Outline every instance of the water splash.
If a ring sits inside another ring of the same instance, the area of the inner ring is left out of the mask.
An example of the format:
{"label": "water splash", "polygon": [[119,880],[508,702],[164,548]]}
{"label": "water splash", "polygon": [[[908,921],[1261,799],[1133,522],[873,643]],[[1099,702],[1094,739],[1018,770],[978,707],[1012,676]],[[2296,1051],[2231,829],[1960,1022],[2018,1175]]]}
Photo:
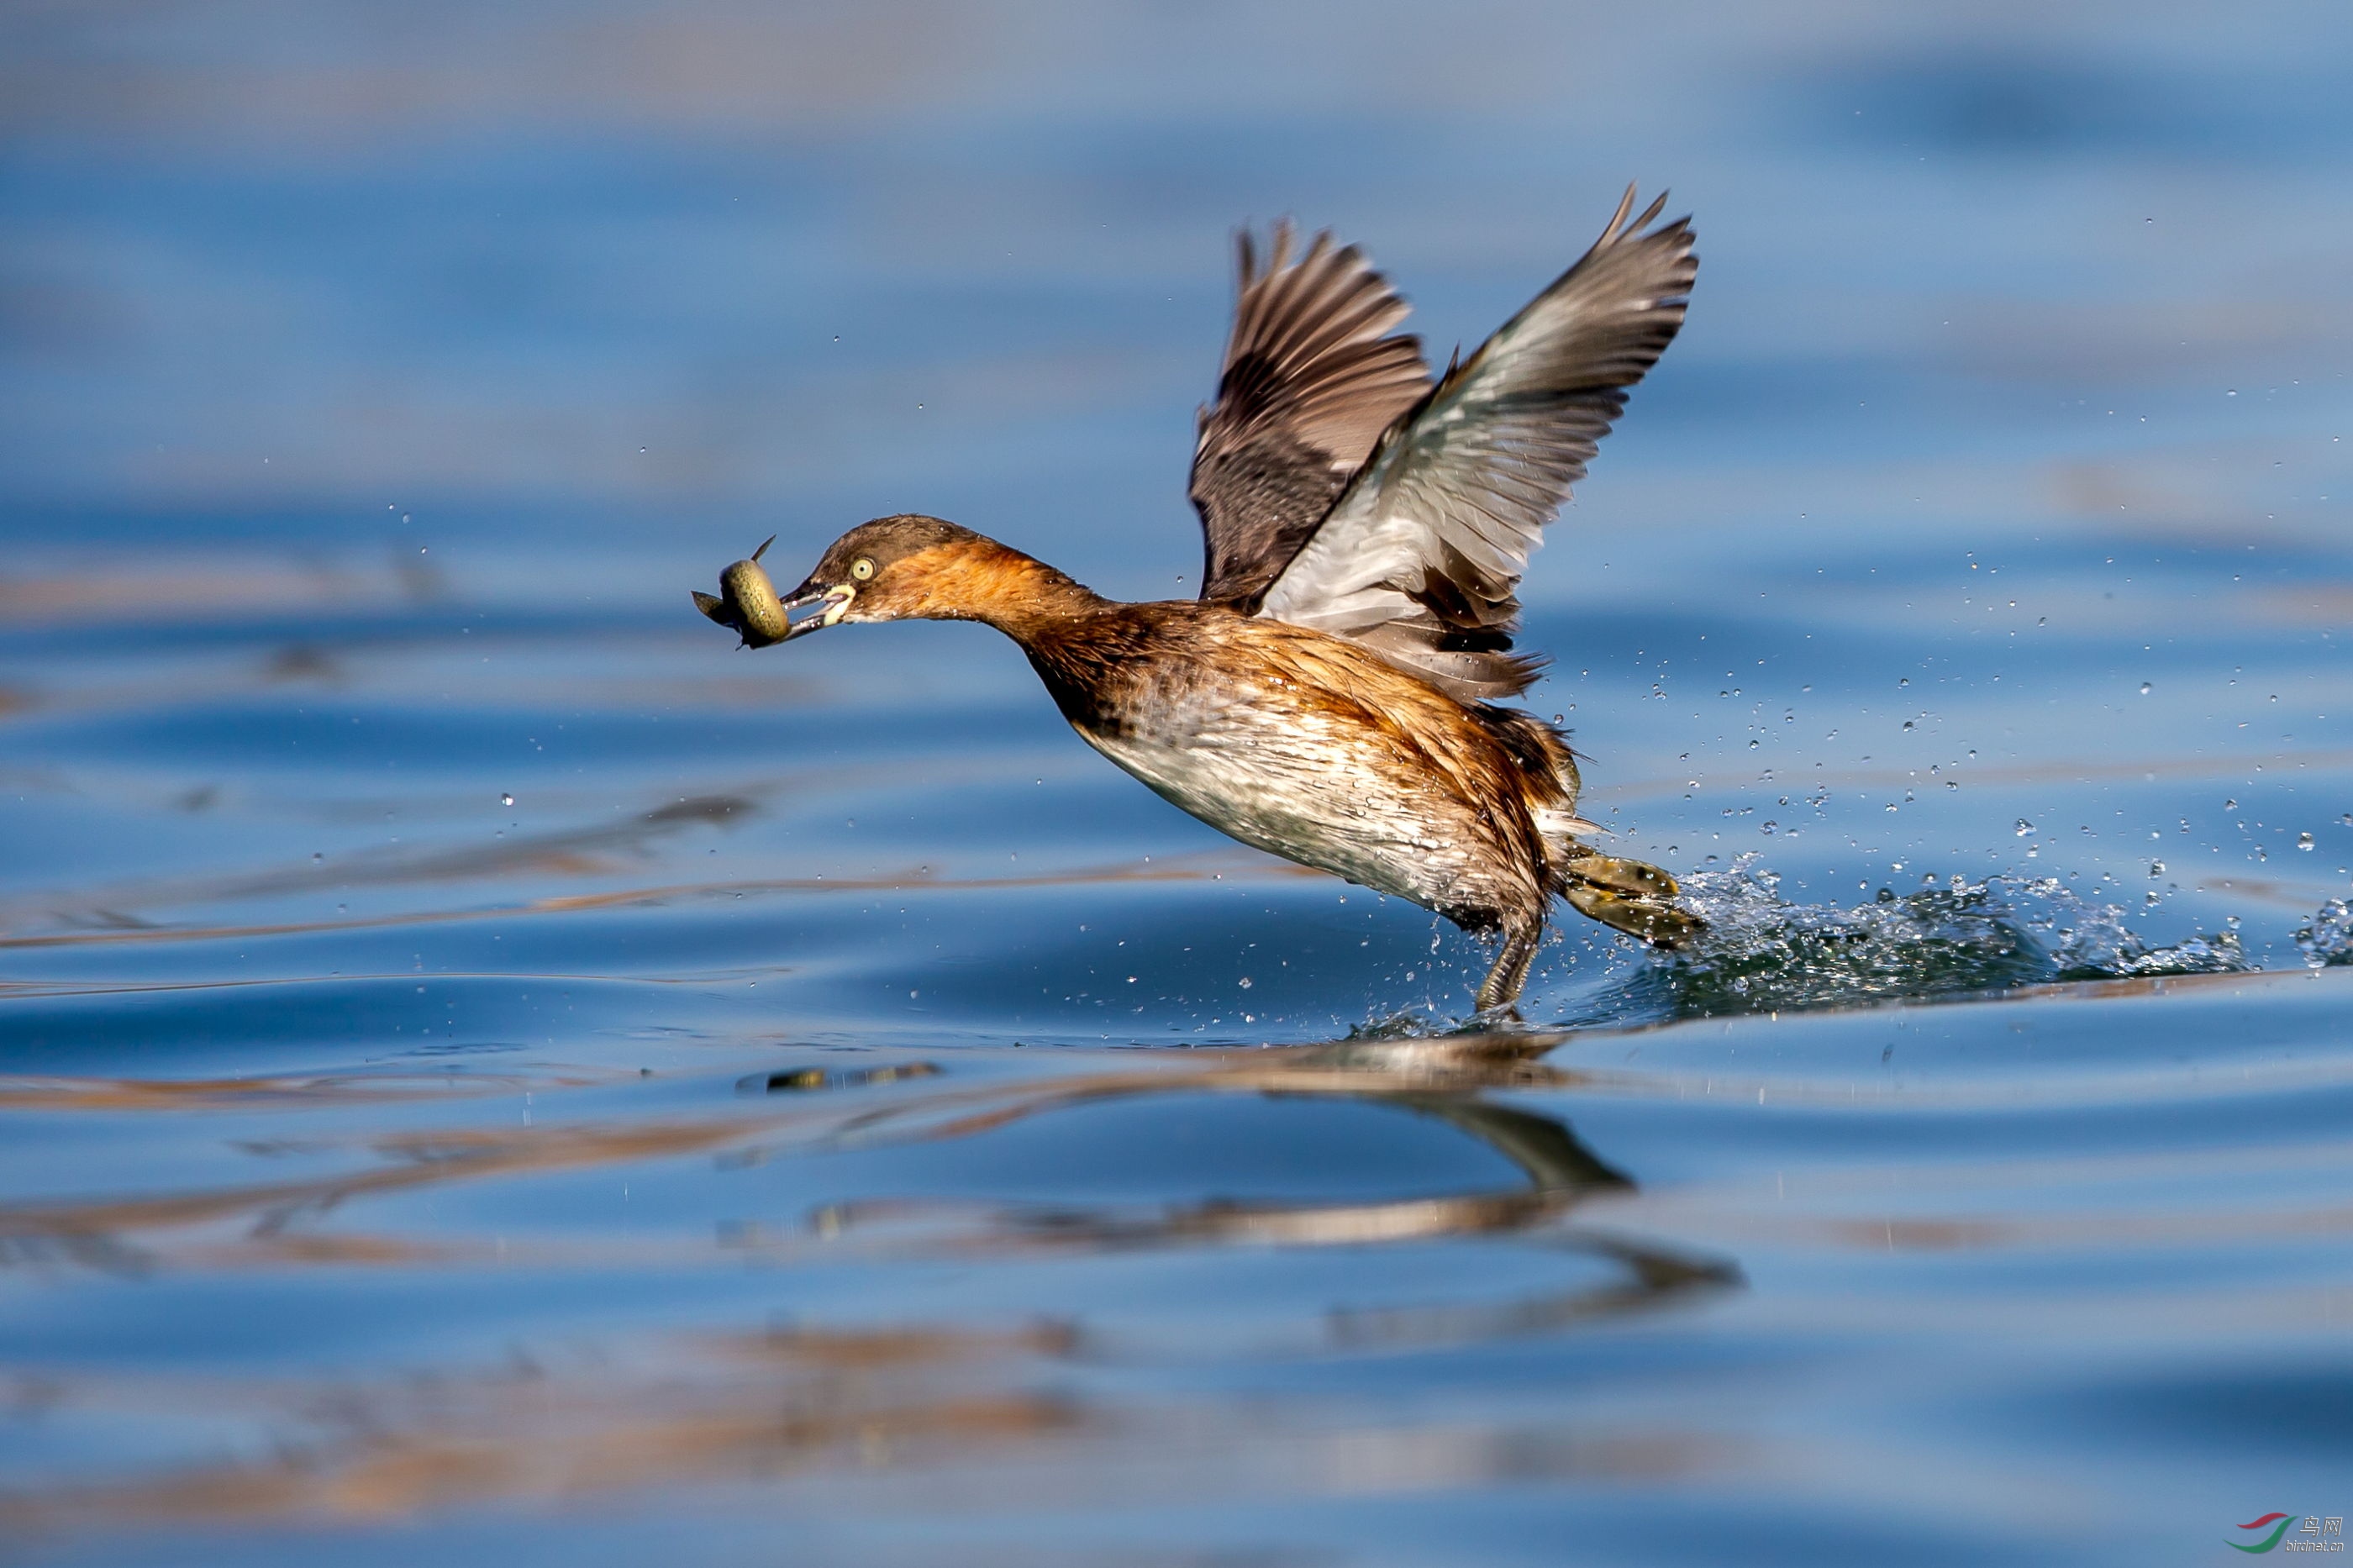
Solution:
{"label": "water splash", "polygon": [[2310,923],[2295,932],[2294,939],[2308,967],[2316,969],[2353,964],[2353,905],[2341,898],[2330,900],[2316,911]]}
{"label": "water splash", "polygon": [[[2128,929],[2122,906],[2086,900],[2056,879],[1996,876],[1976,882],[1957,876],[1903,895],[1883,888],[1874,900],[1853,907],[1792,903],[1780,897],[1778,874],[1759,866],[1753,851],[1725,870],[1698,872],[1683,880],[1685,901],[1711,923],[1695,946],[1647,965],[1599,998],[1579,1021],[1697,1016],[1852,1005],[1886,1000],[1979,993],[2053,981],[2236,972],[2253,968],[2234,934],[2198,935],[2170,945],[2156,946]],[[2353,962],[2353,916],[2337,929],[2343,962]]]}

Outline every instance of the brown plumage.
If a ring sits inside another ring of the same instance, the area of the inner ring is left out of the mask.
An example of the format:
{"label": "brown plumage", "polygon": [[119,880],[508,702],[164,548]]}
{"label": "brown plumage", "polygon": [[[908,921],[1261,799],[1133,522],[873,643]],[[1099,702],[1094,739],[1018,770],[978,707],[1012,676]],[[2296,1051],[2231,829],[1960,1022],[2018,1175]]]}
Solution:
{"label": "brown plumage", "polygon": [[1581,780],[1564,733],[1531,714],[1485,700],[1525,689],[1537,663],[1510,650],[1525,559],[1641,376],[1676,332],[1695,269],[1687,221],[1649,229],[1659,203],[1630,223],[1631,190],[1597,244],[1476,353],[1432,386],[1413,338],[1393,333],[1407,308],[1356,251],[1321,237],[1294,262],[1289,229],[1279,226],[1265,270],[1244,237],[1237,313],[1216,404],[1203,412],[1191,489],[1207,541],[1205,588],[1199,600],[1129,604],[1103,599],[1049,565],[950,522],[913,514],[878,519],[841,536],[796,591],[780,600],[754,559],[729,567],[721,596],[695,595],[704,612],[759,647],[842,623],[920,618],[979,620],[1016,639],[1079,735],[1166,798],[1242,841],[1436,910],[1469,931],[1501,933],[1504,947],[1476,997],[1482,1011],[1517,997],[1555,895],[1596,920],[1671,948],[1702,929],[1663,870],[1598,853],[1580,836],[1601,831],[1574,815]]}
{"label": "brown plumage", "polygon": [[1354,246],[1333,250],[1328,234],[1318,236],[1304,257],[1293,264],[1291,226],[1278,223],[1267,268],[1259,269],[1252,237],[1245,230],[1238,237],[1240,285],[1234,321],[1215,404],[1203,409],[1189,491],[1205,530],[1204,599],[1226,604],[1254,600],[1301,547],[1390,424],[1426,395],[1430,381],[1414,336],[1388,333],[1409,311]]}

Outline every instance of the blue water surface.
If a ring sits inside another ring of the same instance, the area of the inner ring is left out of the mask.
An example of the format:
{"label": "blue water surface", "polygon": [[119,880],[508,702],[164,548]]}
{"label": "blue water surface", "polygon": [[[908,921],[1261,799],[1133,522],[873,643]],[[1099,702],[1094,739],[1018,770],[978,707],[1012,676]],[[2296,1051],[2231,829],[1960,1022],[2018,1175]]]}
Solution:
{"label": "blue water surface", "polygon": [[[2353,1500],[2353,30],[2337,7],[1137,5],[26,5],[0,22],[0,1560],[4,1563],[1337,1564],[2223,1563],[2266,1513],[2326,1548]],[[1692,312],[1528,576],[1527,643],[1555,660],[1529,702],[1573,727],[1612,847],[1672,868],[1715,925],[1695,952],[1659,958],[1565,914],[1513,1030],[1467,1027],[1482,949],[1425,912],[1246,850],[1157,800],[1075,741],[1012,646],[976,626],[909,624],[740,652],[686,598],[766,536],[785,581],[858,520],[920,509],[987,531],[1122,597],[1189,595],[1200,556],[1182,480],[1225,327],[1233,227],[1289,214],[1366,246],[1410,297],[1433,356],[1477,342],[1588,244],[1630,179],[1694,215],[1703,262]]]}

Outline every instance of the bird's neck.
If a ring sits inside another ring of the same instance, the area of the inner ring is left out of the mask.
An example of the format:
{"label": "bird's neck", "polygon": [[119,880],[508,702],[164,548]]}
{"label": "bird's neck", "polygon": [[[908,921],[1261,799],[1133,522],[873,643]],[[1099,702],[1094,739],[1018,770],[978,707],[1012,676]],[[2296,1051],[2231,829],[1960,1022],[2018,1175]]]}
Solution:
{"label": "bird's neck", "polygon": [[1112,604],[1060,571],[1023,552],[976,535],[940,553],[942,559],[925,563],[916,605],[903,613],[923,618],[976,620],[995,627],[1029,648],[1055,630],[1103,612]]}

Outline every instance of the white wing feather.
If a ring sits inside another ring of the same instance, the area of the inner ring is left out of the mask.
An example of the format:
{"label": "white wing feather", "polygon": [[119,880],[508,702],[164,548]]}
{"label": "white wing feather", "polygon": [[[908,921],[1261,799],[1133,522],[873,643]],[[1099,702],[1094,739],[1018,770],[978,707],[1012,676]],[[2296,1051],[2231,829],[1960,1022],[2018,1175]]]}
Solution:
{"label": "white wing feather", "polygon": [[1681,326],[1696,267],[1687,219],[1644,233],[1664,199],[1629,224],[1632,190],[1591,250],[1393,426],[1308,540],[1261,596],[1258,614],[1367,642],[1393,660],[1471,696],[1525,687],[1535,666],[1504,654],[1519,609],[1514,592],[1534,548],[1624,405],[1624,388],[1640,380]]}

